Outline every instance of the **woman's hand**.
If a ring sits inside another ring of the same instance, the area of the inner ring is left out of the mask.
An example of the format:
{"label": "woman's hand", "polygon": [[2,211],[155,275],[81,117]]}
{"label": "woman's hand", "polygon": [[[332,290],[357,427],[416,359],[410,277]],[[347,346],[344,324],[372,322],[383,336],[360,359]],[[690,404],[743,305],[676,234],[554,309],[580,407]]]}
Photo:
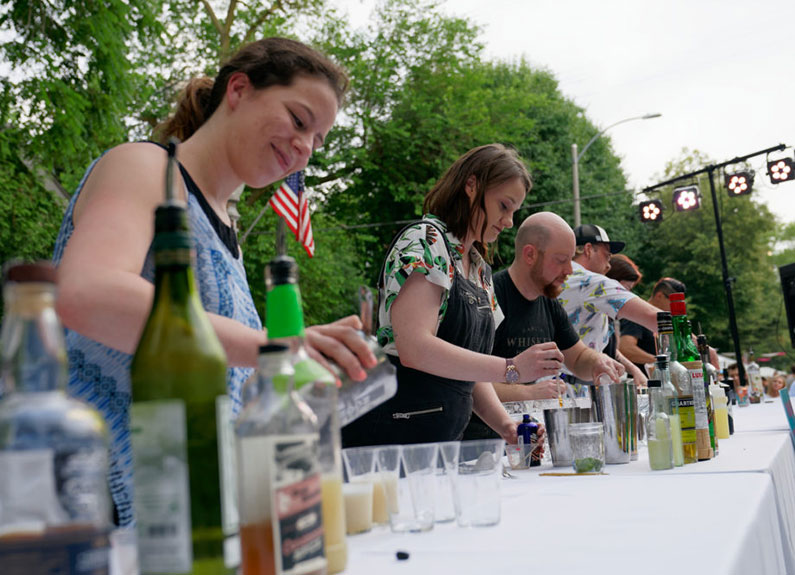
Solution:
{"label": "woman's hand", "polygon": [[312,326],[306,329],[305,338],[309,355],[330,369],[327,359],[331,359],[344,370],[354,381],[363,381],[366,377],[365,369],[374,367],[377,361],[365,341],[360,334],[362,324],[357,316],[352,315],[328,324]]}
{"label": "woman's hand", "polygon": [[558,348],[555,342],[551,341],[534,345],[524,351],[515,357],[514,361],[520,376],[520,381],[526,382],[533,381],[546,376],[551,376],[557,374],[561,369],[564,357]]}

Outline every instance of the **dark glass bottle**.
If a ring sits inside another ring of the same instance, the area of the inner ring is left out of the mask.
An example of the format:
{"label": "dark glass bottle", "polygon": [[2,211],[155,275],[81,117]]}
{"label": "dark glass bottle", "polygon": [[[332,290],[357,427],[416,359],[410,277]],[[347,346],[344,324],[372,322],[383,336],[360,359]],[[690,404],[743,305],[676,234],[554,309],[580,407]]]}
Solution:
{"label": "dark glass bottle", "polygon": [[139,563],[142,573],[232,573],[239,562],[239,550],[234,489],[234,441],[226,379],[226,356],[199,298],[192,269],[193,246],[184,203],[173,199],[171,181],[176,145],[169,145],[169,166],[166,179],[167,201],[158,207],[155,214],[155,236],[152,247],[155,261],[155,290],[153,304],[133,358],[131,368],[132,401],[130,423],[134,465],[134,508],[137,522]]}

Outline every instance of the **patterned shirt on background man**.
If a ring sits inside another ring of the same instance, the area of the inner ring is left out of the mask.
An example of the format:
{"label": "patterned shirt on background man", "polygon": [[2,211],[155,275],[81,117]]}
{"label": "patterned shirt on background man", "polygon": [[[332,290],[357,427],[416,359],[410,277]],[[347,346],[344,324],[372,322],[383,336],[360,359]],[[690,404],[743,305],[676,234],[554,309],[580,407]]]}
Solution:
{"label": "patterned shirt on background man", "polygon": [[[454,275],[454,265],[459,274],[463,274],[462,260],[463,248],[461,241],[448,231],[444,222],[432,214],[426,214],[422,220],[405,228],[387,255],[384,270],[384,287],[379,299],[377,338],[386,353],[397,356],[392,327],[390,309],[401,288],[412,272],[417,272],[425,276],[428,281],[443,288],[436,324],[437,329],[444,318],[447,306],[447,299]],[[468,279],[485,289],[488,294],[496,326],[502,318],[493,289],[491,269],[474,247],[470,249],[470,266]],[[449,252],[439,232],[440,227],[444,232],[455,262],[450,262]]]}
{"label": "patterned shirt on background man", "polygon": [[608,324],[608,317],[615,319],[626,302],[638,296],[628,291],[618,282],[603,275],[588,271],[578,263],[572,262],[573,272],[568,277],[558,298],[568,315],[570,321],[580,338],[588,347],[601,352],[607,344],[612,333]]}

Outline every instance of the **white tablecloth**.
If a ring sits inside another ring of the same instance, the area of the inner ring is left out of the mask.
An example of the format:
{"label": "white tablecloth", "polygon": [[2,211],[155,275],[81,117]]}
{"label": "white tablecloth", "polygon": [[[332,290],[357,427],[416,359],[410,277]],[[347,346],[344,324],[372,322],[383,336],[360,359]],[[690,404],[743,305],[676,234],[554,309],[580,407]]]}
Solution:
{"label": "white tablecloth", "polygon": [[[517,573],[580,574],[588,573],[685,575],[726,574],[782,574],[786,572],[772,482],[768,475],[759,473],[727,474],[719,478],[709,475],[683,475],[544,477],[531,473],[503,481],[502,522],[493,528],[459,528],[454,524],[438,525],[429,533],[394,535],[385,527],[349,539],[349,575],[431,574],[480,575]],[[407,561],[396,560],[396,550],[406,551],[411,555]]]}
{"label": "white tablecloth", "polygon": [[[538,473],[570,470],[545,467],[526,471],[512,471],[516,478],[503,480],[503,519],[497,527],[463,530],[453,524],[437,525],[431,533],[396,535],[381,526],[370,533],[349,538],[350,558],[346,574],[437,573],[504,573],[545,571],[549,573],[632,573],[721,574],[725,573],[776,574],[795,573],[795,457],[782,404],[778,401],[734,410],[736,434],[720,443],[720,454],[716,459],[662,472],[649,470],[646,449],[641,446],[639,461],[606,467],[607,477],[542,477]],[[396,561],[396,550],[410,552],[408,561]]]}
{"label": "white tablecloth", "polygon": [[[513,471],[515,478],[502,480],[502,519],[499,525],[486,528],[458,528],[455,523],[437,524],[430,533],[393,535],[387,527],[376,527],[371,533],[348,537],[349,557],[347,575],[433,574],[480,575],[527,573],[569,574],[649,574],[702,575],[725,574],[759,575],[795,573],[795,457],[781,401],[735,410],[736,434],[721,443],[717,459],[663,472],[649,470],[645,448],[641,447],[639,461],[606,467],[607,476],[545,477],[539,473],[570,470],[548,466],[525,471]],[[114,573],[134,574],[135,552],[130,543],[114,540]],[[397,550],[409,552],[409,559],[401,562],[396,559]]]}

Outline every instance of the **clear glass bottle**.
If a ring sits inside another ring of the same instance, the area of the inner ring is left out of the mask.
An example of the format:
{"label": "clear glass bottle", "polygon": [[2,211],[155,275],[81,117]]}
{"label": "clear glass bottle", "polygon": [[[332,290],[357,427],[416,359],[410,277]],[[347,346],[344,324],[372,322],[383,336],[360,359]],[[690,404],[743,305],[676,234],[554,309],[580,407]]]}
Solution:
{"label": "clear glass bottle", "polygon": [[258,369],[246,383],[243,390],[244,405],[235,426],[237,446],[238,478],[238,498],[240,514],[240,535],[242,554],[242,575],[274,575],[286,572],[310,575],[325,575],[327,564],[324,551],[324,530],[321,477],[318,455],[317,417],[292,386],[295,373],[288,346],[280,344],[269,344],[260,348]]}
{"label": "clear glass bottle", "polygon": [[184,203],[173,199],[171,174],[174,170],[176,145],[169,145],[169,159],[166,180],[166,202],[158,207],[155,214],[155,236],[152,246],[155,261],[154,300],[131,364],[132,405],[129,413],[134,473],[134,502],[138,539],[139,564],[142,573],[233,573],[239,561],[234,484],[234,446],[230,404],[227,394],[225,353],[200,301],[192,269],[193,245]]}
{"label": "clear glass bottle", "polygon": [[651,470],[661,470],[673,468],[673,448],[671,424],[668,412],[670,404],[663,392],[661,381],[652,379],[647,382],[650,400],[649,412],[647,418],[647,429],[649,462]]}
{"label": "clear glass bottle", "polygon": [[[66,394],[68,371],[63,329],[55,311],[56,273],[49,261],[29,264],[11,264],[6,269],[4,288],[4,316],[1,336],[3,397],[0,401],[0,551],[0,564],[17,566],[16,572],[38,573],[46,565],[47,571],[74,575],[108,573],[108,535],[110,527],[110,501],[107,483],[108,449],[106,425],[101,415],[88,405]],[[91,561],[78,562],[75,558],[82,555]]]}
{"label": "clear glass bottle", "polygon": [[694,407],[692,383],[689,372],[677,359],[677,350],[674,340],[673,322],[671,312],[658,312],[658,338],[660,353],[669,352],[669,370],[671,381],[676,390],[679,410],[683,448],[684,465],[698,462],[696,442],[695,411]]}
{"label": "clear glass bottle", "polygon": [[667,356],[661,354],[656,356],[655,369],[655,375],[660,380],[662,393],[668,404],[666,412],[669,418],[670,424],[673,454],[673,462],[676,467],[684,465],[684,449],[682,437],[681,420],[679,413],[679,404],[677,391],[670,378],[669,361]]}
{"label": "clear glass bottle", "polygon": [[749,385],[749,393],[748,397],[751,404],[758,404],[764,399],[764,387],[762,381],[761,373],[759,365],[755,360],[755,354],[753,349],[749,349],[748,356],[748,365],[745,367]]}
{"label": "clear glass bottle", "polygon": [[695,418],[696,443],[697,459],[701,461],[711,459],[714,455],[710,440],[709,427],[702,362],[698,350],[692,340],[686,312],[686,306],[683,293],[674,293],[669,295],[674,332],[674,341],[678,361],[686,368],[690,376]]}
{"label": "clear glass bottle", "polygon": [[322,476],[325,551],[330,574],[342,572],[347,562],[347,546],[345,538],[345,511],[342,486],[341,436],[338,409],[338,391],[336,377],[308,355],[304,342],[305,328],[298,279],[298,267],[294,259],[287,256],[279,256],[267,264],[266,282],[268,293],[266,305],[266,325],[270,341],[287,344],[295,373],[295,388],[317,417],[319,434],[318,458]]}

